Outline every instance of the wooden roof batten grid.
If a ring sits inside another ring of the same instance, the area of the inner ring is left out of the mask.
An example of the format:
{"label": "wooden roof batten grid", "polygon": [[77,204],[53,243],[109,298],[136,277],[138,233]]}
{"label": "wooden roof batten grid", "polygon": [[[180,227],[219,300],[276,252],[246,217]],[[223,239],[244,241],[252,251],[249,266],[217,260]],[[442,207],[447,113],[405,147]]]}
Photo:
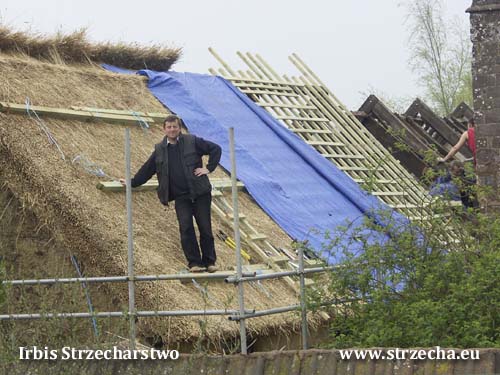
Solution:
{"label": "wooden roof batten grid", "polygon": [[[417,208],[429,202],[427,193],[411,174],[364,128],[350,111],[346,109],[309,68],[294,54],[289,58],[303,76],[290,78],[285,75],[281,77],[258,55],[236,53],[249,68],[246,72],[233,70],[211,47],[209,50],[223,68],[209,70],[211,74],[220,75],[231,81],[244,93],[270,113],[284,125],[314,147],[324,156],[333,162],[339,169],[343,170],[358,183],[370,186],[373,194],[390,206],[399,210],[408,217],[421,217],[428,214]],[[264,82],[275,90],[268,88],[266,94],[256,95],[250,90],[254,82]],[[281,94],[285,85],[297,95],[295,96]]]}

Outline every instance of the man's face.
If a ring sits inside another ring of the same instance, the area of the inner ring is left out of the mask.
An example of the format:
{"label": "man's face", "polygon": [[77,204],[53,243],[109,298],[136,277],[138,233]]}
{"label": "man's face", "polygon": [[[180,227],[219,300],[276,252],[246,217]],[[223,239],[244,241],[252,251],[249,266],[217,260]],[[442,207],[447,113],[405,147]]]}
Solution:
{"label": "man's face", "polygon": [[165,134],[169,140],[176,140],[180,133],[181,133],[181,129],[179,124],[176,120],[172,122],[165,122],[164,126],[164,130]]}

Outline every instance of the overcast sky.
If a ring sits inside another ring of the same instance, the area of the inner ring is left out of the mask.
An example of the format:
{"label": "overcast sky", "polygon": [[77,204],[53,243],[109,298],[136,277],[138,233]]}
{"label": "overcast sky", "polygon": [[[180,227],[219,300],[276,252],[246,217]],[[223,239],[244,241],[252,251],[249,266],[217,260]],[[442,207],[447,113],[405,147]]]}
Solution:
{"label": "overcast sky", "polygon": [[[371,87],[392,97],[416,97],[421,90],[416,83],[418,77],[409,70],[408,32],[405,23],[406,8],[402,5],[405,0],[226,0],[133,1],[127,0],[0,0],[0,22],[19,30],[28,30],[45,33],[53,33],[60,30],[66,32],[87,26],[91,40],[137,42],[142,44],[161,43],[182,47],[184,52],[181,61],[174,66],[174,70],[208,73],[208,67],[220,67],[208,51],[210,45],[235,69],[245,69],[244,65],[236,55],[236,51],[258,53],[280,74],[299,75],[287,57],[295,51],[335,94],[344,103],[351,109],[359,108]],[[465,12],[473,0],[445,0],[446,17],[458,16],[468,24],[468,16]]]}

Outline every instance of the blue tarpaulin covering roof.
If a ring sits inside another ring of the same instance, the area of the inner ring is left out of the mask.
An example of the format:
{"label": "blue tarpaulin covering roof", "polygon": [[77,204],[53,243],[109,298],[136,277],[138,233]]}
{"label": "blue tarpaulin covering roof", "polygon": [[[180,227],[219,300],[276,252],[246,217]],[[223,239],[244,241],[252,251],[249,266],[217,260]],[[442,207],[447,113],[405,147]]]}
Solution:
{"label": "blue tarpaulin covering roof", "polygon": [[[389,212],[393,220],[406,221],[401,215],[395,213],[375,197],[362,190],[352,179],[285,127],[226,80],[220,77],[192,73],[158,72],[145,70],[137,72],[149,78],[148,87],[158,100],[183,119],[190,132],[219,144],[224,149],[220,163],[225,169],[230,170],[228,127],[234,127],[238,179],[244,183],[248,191],[262,209],[294,239],[307,241],[319,255],[326,256],[331,264],[339,260],[332,254],[323,253],[326,233],[334,231],[336,227],[352,223],[349,232],[356,226],[361,224],[365,215],[372,218],[382,226],[387,219],[380,216],[380,211]],[[369,241],[384,241],[386,237],[380,233],[364,230],[363,237]],[[104,67],[122,74],[126,71],[109,66]]]}

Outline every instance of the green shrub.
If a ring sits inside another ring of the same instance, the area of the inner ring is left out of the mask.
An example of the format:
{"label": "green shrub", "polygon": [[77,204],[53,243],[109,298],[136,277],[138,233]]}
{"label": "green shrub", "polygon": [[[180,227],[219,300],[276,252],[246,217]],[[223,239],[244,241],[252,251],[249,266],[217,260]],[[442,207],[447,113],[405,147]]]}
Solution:
{"label": "green shrub", "polygon": [[[336,304],[332,310],[331,337],[330,346],[335,348],[356,347],[426,347],[438,345],[445,347],[500,347],[500,218],[441,205],[434,208],[437,216],[409,226],[384,244],[363,242],[363,251],[355,253],[349,245],[345,246],[338,252],[341,237],[345,242],[346,228],[331,236],[326,248],[336,249],[343,266],[333,270],[327,295],[354,301]],[[385,233],[387,230],[367,220],[360,230],[367,228]],[[324,292],[315,295],[313,303],[326,297]],[[349,236],[354,241],[361,241],[355,233]]]}

